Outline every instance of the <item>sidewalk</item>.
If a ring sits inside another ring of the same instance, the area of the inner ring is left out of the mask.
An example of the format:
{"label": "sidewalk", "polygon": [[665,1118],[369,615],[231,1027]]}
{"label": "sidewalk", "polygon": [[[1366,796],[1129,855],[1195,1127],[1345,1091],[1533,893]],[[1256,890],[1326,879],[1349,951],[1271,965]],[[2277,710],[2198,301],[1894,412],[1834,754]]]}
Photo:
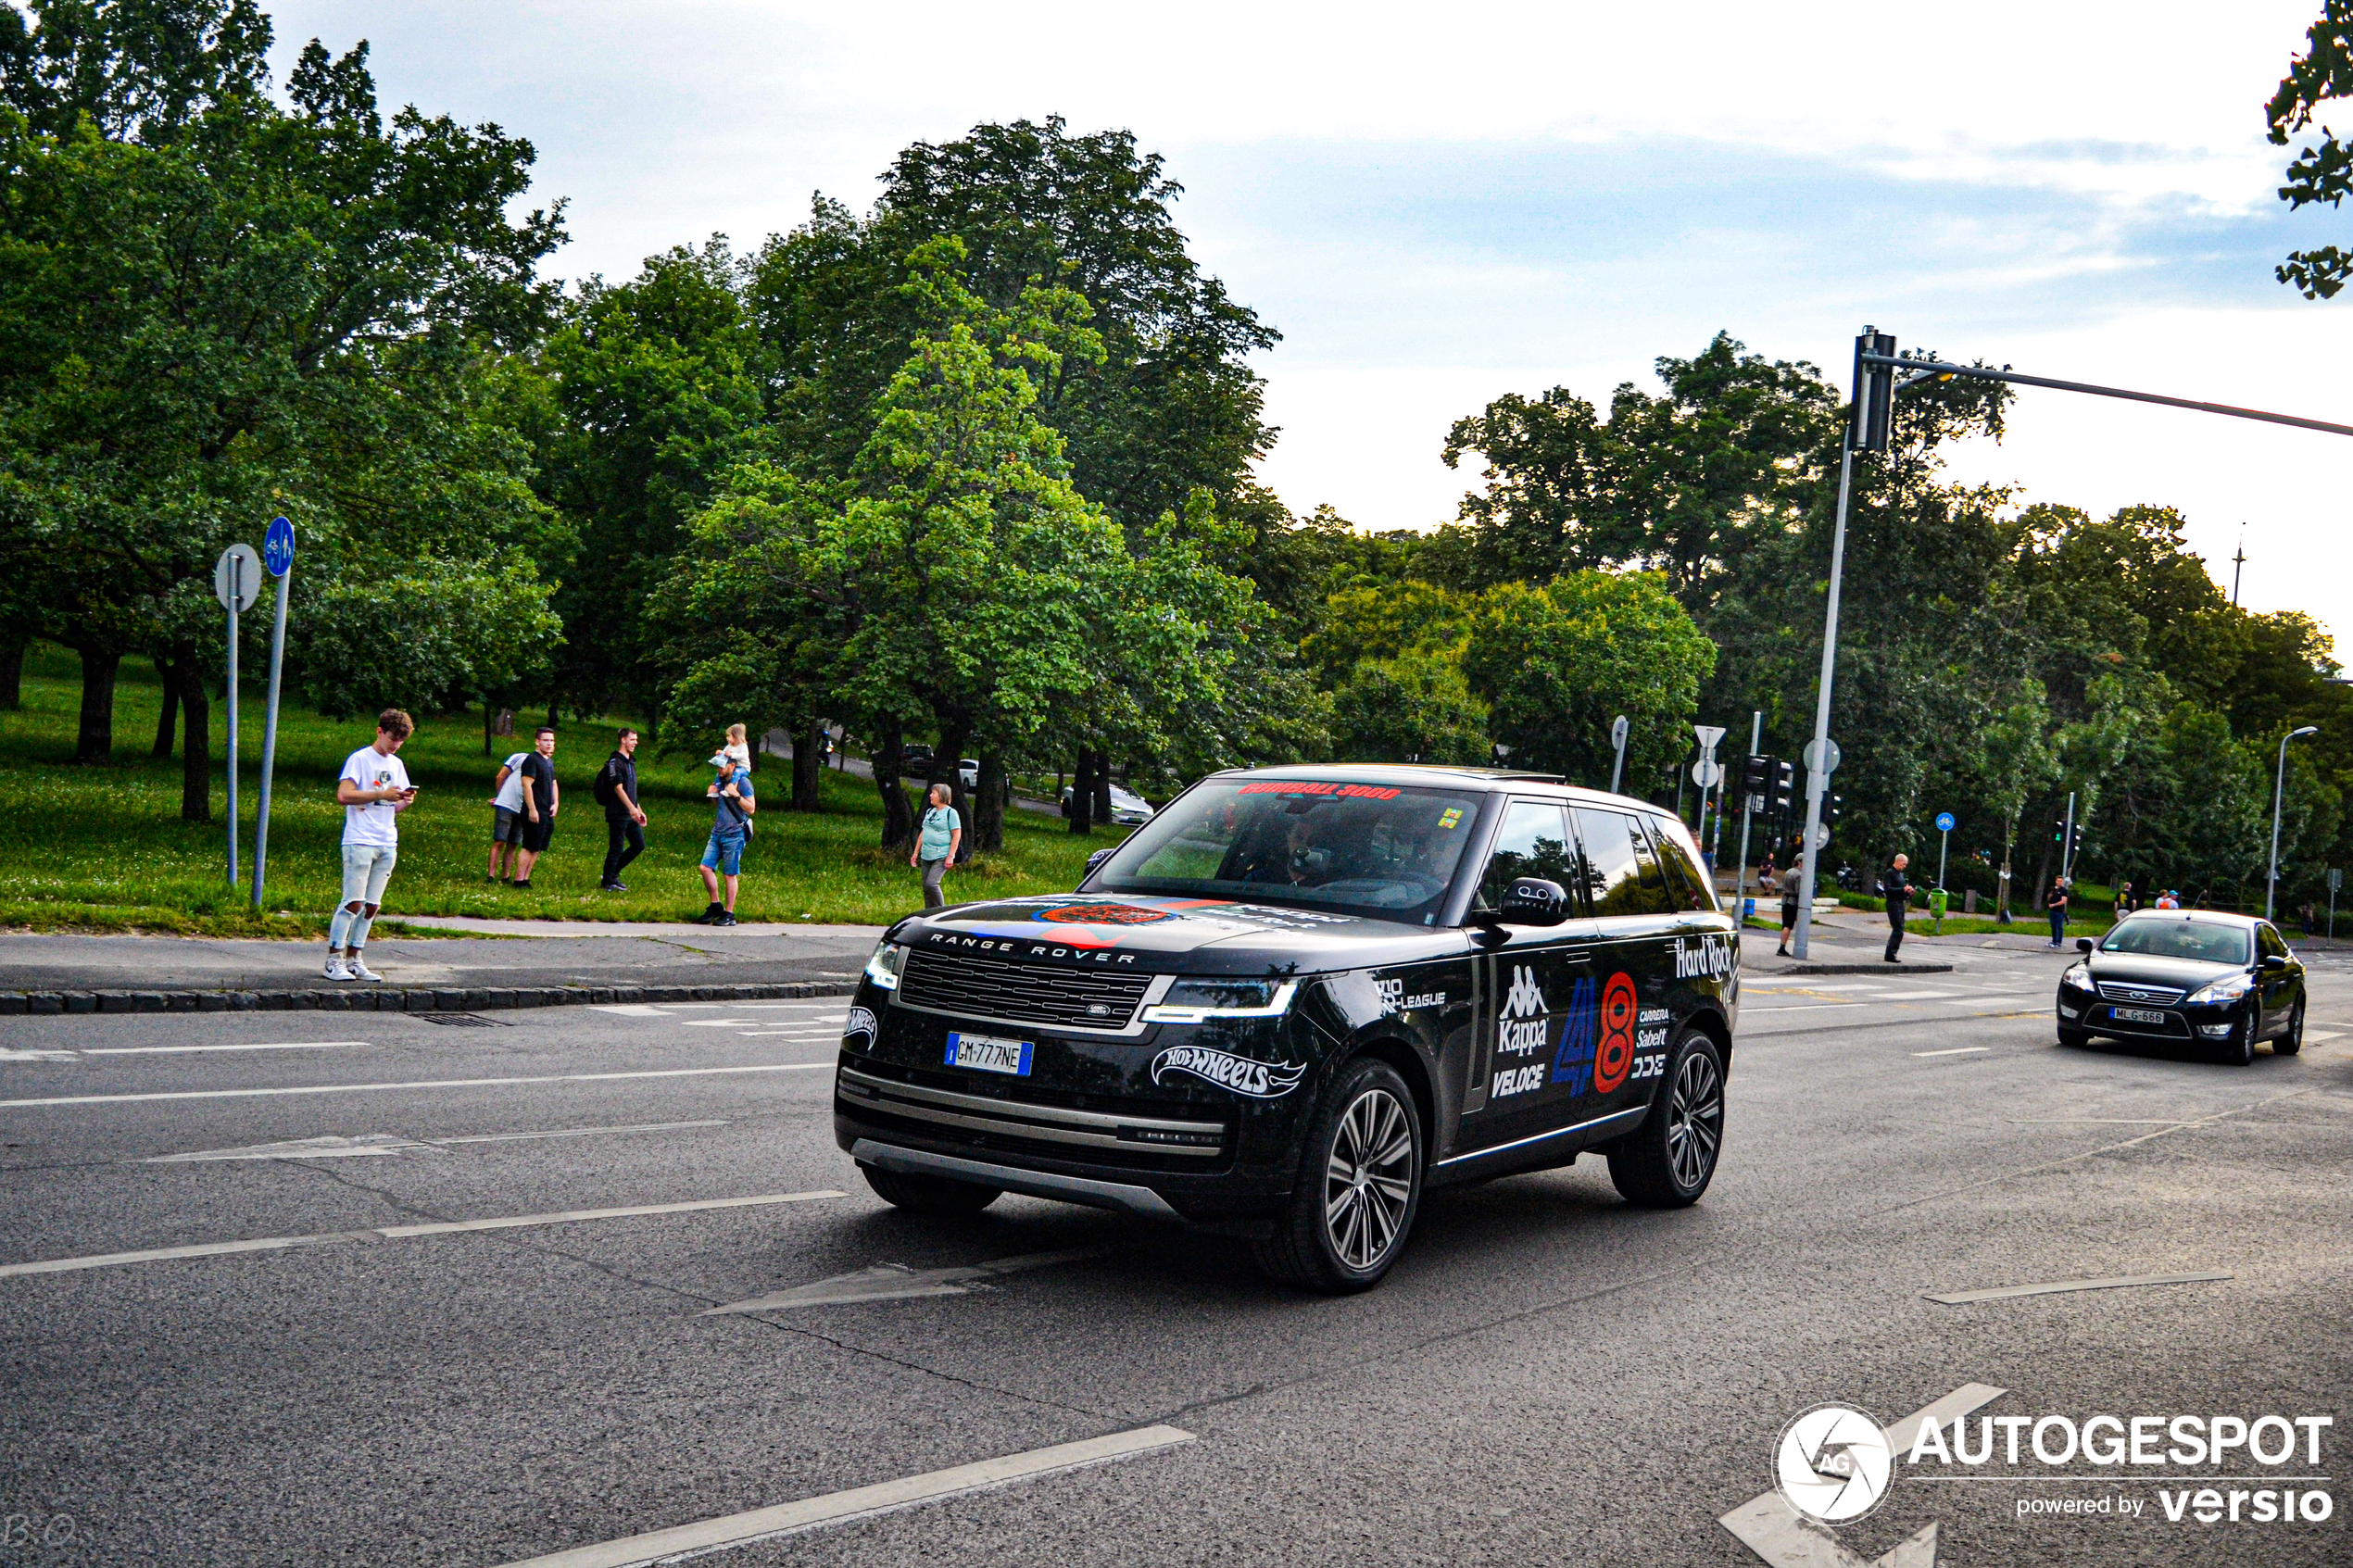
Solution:
{"label": "sidewalk", "polygon": [[573,922],[410,917],[402,924],[451,931],[449,936],[383,936],[367,944],[367,960],[384,978],[382,984],[328,982],[322,976],[324,944],[151,936],[0,935],[0,1014],[273,1009],[457,1010],[572,1002],[661,999],[645,993],[686,993],[667,999],[724,1000],[768,995],[847,995],[883,927],[751,923],[716,931],[684,923]]}

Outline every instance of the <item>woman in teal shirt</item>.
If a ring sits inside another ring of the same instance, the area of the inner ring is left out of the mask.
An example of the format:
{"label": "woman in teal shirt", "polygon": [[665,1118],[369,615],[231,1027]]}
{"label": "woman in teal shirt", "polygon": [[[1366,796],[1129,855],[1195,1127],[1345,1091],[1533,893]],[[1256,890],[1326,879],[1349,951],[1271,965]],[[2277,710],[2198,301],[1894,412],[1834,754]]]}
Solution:
{"label": "woman in teal shirt", "polygon": [[937,783],[930,788],[928,808],[923,814],[917,846],[910,858],[911,866],[920,866],[925,909],[945,906],[940,885],[946,870],[953,860],[962,836],[960,814],[949,804],[953,796],[950,785]]}

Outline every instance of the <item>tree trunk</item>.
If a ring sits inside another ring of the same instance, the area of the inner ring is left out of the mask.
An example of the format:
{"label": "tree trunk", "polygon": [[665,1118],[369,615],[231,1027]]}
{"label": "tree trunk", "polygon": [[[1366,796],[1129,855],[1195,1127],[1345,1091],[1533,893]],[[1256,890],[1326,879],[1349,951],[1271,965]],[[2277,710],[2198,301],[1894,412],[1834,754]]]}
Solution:
{"label": "tree trunk", "polygon": [[82,667],[82,684],[75,761],[82,764],[105,765],[111,761],[114,696],[120,658],[119,650],[88,646],[79,650]]}
{"label": "tree trunk", "polygon": [[1091,753],[1083,750],[1077,754],[1074,768],[1068,810],[1069,830],[1074,835],[1090,836],[1093,822],[1094,778],[1091,763]]}
{"label": "tree trunk", "polygon": [[971,723],[963,721],[942,730],[931,762],[925,797],[927,806],[930,785],[947,784],[950,791],[950,800],[965,828],[955,864],[966,863],[974,848],[972,801],[962,782],[959,764],[971,737]]}
{"label": "tree trunk", "polygon": [[876,736],[870,758],[871,770],[883,803],[882,846],[887,848],[908,847],[913,837],[915,819],[900,782],[902,749],[901,734],[893,728]]}
{"label": "tree trunk", "polygon": [[2045,908],[2045,897],[2049,884],[2052,852],[2051,841],[2046,840],[2044,844],[2036,875],[2032,908],[2039,912]]}
{"label": "tree trunk", "polygon": [[181,705],[181,663],[157,659],[156,665],[160,689],[158,720],[151,753],[154,759],[167,759],[173,754]]}
{"label": "tree trunk", "polygon": [[21,681],[24,659],[31,639],[11,634],[0,639],[0,711],[16,711],[21,709]]}
{"label": "tree trunk", "polygon": [[1103,753],[1096,752],[1091,757],[1095,794],[1094,818],[1109,825],[1114,822],[1111,790],[1112,783],[1111,770],[1107,758]]}
{"label": "tree trunk", "polygon": [[824,754],[824,733],[822,721],[812,718],[801,729],[795,740],[792,770],[791,809],[813,812],[820,810],[819,787]]}
{"label": "tree trunk", "polygon": [[2014,843],[2015,839],[2015,818],[2011,818],[2006,825],[2005,849],[2000,873],[1997,880],[1996,916],[1997,922],[2007,923],[2010,919]]}
{"label": "tree trunk", "polygon": [[483,714],[484,720],[483,741],[483,755],[486,759],[492,755],[493,729],[495,719],[494,706],[487,692],[483,695]]}
{"label": "tree trunk", "polygon": [[1004,847],[1004,822],[1007,776],[1000,755],[992,749],[985,749],[979,757],[972,832],[966,836],[975,849],[1000,852]]}
{"label": "tree trunk", "polygon": [[183,754],[182,818],[187,822],[210,822],[209,799],[210,759],[208,696],[200,665],[192,658],[180,665],[181,678],[179,698],[185,714]]}

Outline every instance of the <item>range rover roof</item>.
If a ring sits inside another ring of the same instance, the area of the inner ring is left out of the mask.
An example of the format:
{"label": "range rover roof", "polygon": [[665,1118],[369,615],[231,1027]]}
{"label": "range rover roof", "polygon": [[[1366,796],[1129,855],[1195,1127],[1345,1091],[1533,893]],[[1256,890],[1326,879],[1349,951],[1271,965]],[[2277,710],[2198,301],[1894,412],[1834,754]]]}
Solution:
{"label": "range rover roof", "polygon": [[1648,810],[1660,809],[1644,801],[1572,784],[1562,774],[1495,768],[1422,764],[1302,764],[1222,771],[1211,777],[1248,776],[1311,780],[1374,780],[1391,783],[1454,783],[1489,789],[1519,784],[1552,786],[1583,797],[1634,806]]}

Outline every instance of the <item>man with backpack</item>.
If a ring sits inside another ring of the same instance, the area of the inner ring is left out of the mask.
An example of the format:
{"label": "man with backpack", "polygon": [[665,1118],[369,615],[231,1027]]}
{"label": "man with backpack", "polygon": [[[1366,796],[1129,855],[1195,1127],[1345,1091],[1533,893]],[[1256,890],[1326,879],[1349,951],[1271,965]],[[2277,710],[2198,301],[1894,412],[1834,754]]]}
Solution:
{"label": "man with backpack", "polygon": [[[737,924],[735,915],[741,856],[754,831],[751,819],[756,810],[755,791],[749,773],[740,768],[735,757],[724,751],[712,755],[709,765],[719,771],[706,796],[714,802],[714,824],[699,866],[711,899],[707,909],[695,922],[722,927]],[[724,873],[725,891],[723,904],[719,880]]]}
{"label": "man with backpack", "polygon": [[640,807],[633,754],[640,740],[635,729],[624,727],[618,734],[616,748],[598,771],[591,792],[603,808],[608,826],[608,848],[599,886],[607,892],[627,892],[627,886],[619,880],[621,871],[645,850],[645,815]]}

